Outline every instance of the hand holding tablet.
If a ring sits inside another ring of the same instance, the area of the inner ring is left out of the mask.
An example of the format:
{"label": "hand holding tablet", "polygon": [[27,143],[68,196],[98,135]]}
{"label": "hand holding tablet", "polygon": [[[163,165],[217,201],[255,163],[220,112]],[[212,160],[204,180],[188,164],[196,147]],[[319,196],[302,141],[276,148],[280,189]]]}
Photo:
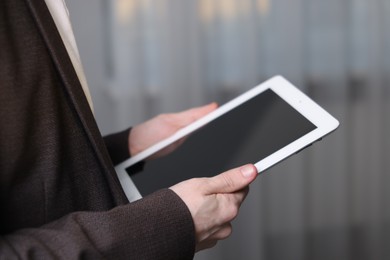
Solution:
{"label": "hand holding tablet", "polygon": [[[175,171],[180,172],[192,170],[193,177],[207,177],[250,162],[255,165],[259,173],[263,172],[272,166],[301,150],[335,130],[340,123],[321,107],[281,76],[277,76],[253,88],[189,125],[181,129],[171,136],[116,166],[117,173],[126,194],[135,188],[125,169],[150,156],[185,136],[192,133],[190,137],[174,156],[180,156],[174,162],[180,161],[183,167],[176,163],[163,164],[164,168],[160,166],[158,175],[163,175],[162,171],[170,172]],[[155,182],[161,183],[162,187],[174,184],[179,180],[168,180],[164,183],[149,176]]]}

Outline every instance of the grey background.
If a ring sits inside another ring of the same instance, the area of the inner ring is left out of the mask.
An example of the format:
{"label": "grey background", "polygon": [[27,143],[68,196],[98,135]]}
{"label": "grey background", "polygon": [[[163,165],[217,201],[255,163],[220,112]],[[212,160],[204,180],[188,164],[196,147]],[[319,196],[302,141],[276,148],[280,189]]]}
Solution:
{"label": "grey background", "polygon": [[[93,97],[96,117],[102,132],[107,133],[133,125],[162,112],[173,112],[214,101],[223,102],[276,74],[282,74],[337,117],[342,123],[340,129],[321,143],[317,144],[259,177],[251,187],[251,191],[235,222],[232,236],[214,248],[197,254],[196,259],[369,259],[389,259],[390,179],[390,115],[390,29],[390,2],[386,0],[310,0],[137,0],[85,1],[67,0],[78,44]],[[152,174],[165,174],[163,170]]]}

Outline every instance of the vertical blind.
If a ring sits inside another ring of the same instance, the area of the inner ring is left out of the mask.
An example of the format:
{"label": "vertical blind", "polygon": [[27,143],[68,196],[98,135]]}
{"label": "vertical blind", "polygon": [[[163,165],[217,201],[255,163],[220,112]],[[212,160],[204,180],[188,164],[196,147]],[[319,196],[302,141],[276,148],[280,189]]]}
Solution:
{"label": "vertical blind", "polygon": [[[173,112],[214,101],[222,103],[276,74],[282,74],[300,88],[339,119],[342,125],[336,132],[310,148],[263,174],[251,187],[251,191],[234,223],[232,236],[211,250],[198,253],[195,259],[265,259],[270,260],[301,259],[390,259],[390,136],[390,0],[189,0],[137,0],[85,1],[68,0],[76,35],[94,99],[97,120],[103,132],[119,130],[162,112]],[[85,11],[91,14],[90,23],[85,22]]]}

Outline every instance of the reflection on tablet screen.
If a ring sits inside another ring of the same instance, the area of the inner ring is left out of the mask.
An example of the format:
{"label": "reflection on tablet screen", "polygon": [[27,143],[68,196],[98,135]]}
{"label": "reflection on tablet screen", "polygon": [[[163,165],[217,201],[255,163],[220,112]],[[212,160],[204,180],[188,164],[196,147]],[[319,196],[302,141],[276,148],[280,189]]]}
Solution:
{"label": "reflection on tablet screen", "polygon": [[170,155],[147,163],[143,172],[131,177],[143,196],[159,189],[169,187],[181,181],[196,177],[210,177],[227,170],[248,163],[255,163],[282,148],[291,142],[303,136],[316,128],[313,124],[294,109],[270,89],[268,89],[230,112],[216,119],[191,135],[183,145]]}

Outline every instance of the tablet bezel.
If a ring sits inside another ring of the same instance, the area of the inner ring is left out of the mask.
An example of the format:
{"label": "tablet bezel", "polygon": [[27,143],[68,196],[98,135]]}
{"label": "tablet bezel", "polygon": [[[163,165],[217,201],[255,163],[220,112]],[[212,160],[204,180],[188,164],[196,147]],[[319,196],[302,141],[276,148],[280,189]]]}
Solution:
{"label": "tablet bezel", "polygon": [[212,112],[191,124],[183,128],[168,138],[161,141],[140,153],[130,158],[116,166],[115,169],[126,195],[130,201],[141,198],[139,192],[126,171],[127,168],[147,158],[167,146],[195,131],[224,114],[268,89],[273,90],[276,94],[318,128],[313,130],[270,155],[254,164],[259,174],[272,166],[301,150],[335,130],[339,126],[339,122],[319,105],[280,75],[272,78],[242,94],[221,106]]}

